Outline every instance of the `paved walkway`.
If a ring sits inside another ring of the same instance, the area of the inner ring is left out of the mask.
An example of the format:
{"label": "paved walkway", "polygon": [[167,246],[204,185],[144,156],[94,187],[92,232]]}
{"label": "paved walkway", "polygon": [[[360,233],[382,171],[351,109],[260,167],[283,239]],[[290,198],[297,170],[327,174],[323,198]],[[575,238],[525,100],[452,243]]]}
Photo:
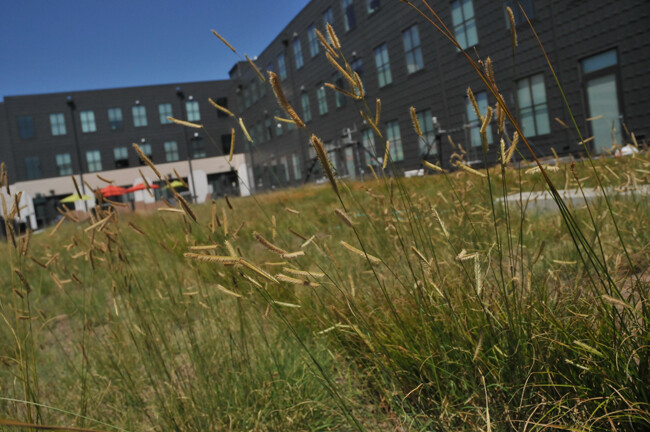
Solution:
{"label": "paved walkway", "polygon": [[[508,195],[505,199],[510,203],[519,203],[520,199],[529,210],[558,210],[557,206],[550,192],[546,191],[535,191],[529,192],[515,193]],[[640,186],[618,187],[619,188],[610,187],[605,189],[608,197],[621,196],[628,196],[646,199],[650,199],[650,184],[645,184]],[[576,189],[558,190],[566,204],[575,207],[579,207],[585,204],[585,201],[580,190]],[[596,188],[584,188],[584,194],[588,201],[594,201],[603,197],[602,192]],[[501,202],[505,198],[498,198],[496,202]]]}

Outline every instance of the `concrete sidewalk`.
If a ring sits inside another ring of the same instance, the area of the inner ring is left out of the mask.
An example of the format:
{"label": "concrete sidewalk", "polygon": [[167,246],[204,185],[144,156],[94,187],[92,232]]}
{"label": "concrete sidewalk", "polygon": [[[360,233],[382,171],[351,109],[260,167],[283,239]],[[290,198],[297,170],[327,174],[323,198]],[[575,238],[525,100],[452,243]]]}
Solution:
{"label": "concrete sidewalk", "polygon": [[[519,203],[520,199],[528,209],[537,211],[552,210],[557,210],[558,208],[550,192],[548,191],[534,191],[530,192],[515,193],[508,195],[505,199],[510,203]],[[567,205],[574,207],[582,207],[585,203],[585,197],[590,202],[603,198],[603,195],[599,188],[583,188],[584,196],[579,189],[558,190],[559,194]],[[608,197],[615,197],[626,196],[642,198],[646,199],[650,198],[650,184],[617,188],[613,187],[605,188]],[[502,197],[495,201],[502,202],[504,198]]]}

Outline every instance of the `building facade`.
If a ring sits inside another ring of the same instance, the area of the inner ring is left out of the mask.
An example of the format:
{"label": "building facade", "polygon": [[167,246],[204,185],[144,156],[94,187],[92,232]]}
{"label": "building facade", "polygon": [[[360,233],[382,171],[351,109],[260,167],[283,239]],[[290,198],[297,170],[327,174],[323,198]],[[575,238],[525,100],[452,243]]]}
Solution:
{"label": "building facade", "polygon": [[[106,187],[105,179],[111,180],[115,185],[129,187],[143,182],[142,175],[150,175],[132,146],[136,142],[145,154],[155,163],[162,174],[174,179],[177,172],[190,186],[189,195],[200,203],[212,196],[240,194],[239,187],[246,185],[238,179],[238,170],[247,173],[244,156],[239,154],[228,164],[232,120],[209,105],[208,97],[227,107],[230,85],[227,80],[201,82],[26,96],[6,97],[0,108],[4,121],[0,131],[0,155],[7,164],[12,186],[33,199],[36,225],[51,222],[57,215],[56,207],[61,199],[75,192],[70,176],[75,175],[84,193],[92,195],[84,183],[93,188]],[[134,207],[150,204],[157,199],[144,192],[135,192]],[[191,129],[172,123],[167,117],[183,119],[204,125],[203,129]],[[94,205],[94,200],[87,203],[77,202],[75,206],[79,209]],[[151,183],[157,178],[146,178]]]}
{"label": "building facade", "polygon": [[[372,112],[377,97],[383,101],[379,126],[383,135],[391,141],[391,156],[398,173],[419,169],[423,158],[447,166],[454,150],[447,137],[464,147],[466,163],[482,162],[478,121],[465,92],[471,86],[481,111],[496,103],[461,53],[430,22],[402,2],[385,0],[313,0],[298,14],[255,60],[260,70],[273,70],[280,78],[289,101],[309,127],[304,131],[274,120],[274,115],[284,116],[269,89],[264,87],[246,62],[237,64],[230,72],[238,108],[256,140],[250,163],[257,190],[299,183],[320,174],[311,170],[314,155],[307,138],[313,132],[323,139],[339,175],[354,178],[368,172],[367,165],[379,164],[385,148],[358,113],[363,105],[324,86],[325,82],[349,89],[345,81],[329,63],[315,35],[315,28],[324,33],[327,21],[334,27],[351,68],[361,76]],[[632,131],[640,143],[650,133],[650,29],[650,8],[646,0],[520,1],[523,14],[516,1],[436,0],[429,2],[451,32],[474,59],[491,57],[499,90],[514,113],[538,156],[552,156],[552,149],[561,155],[584,153],[567,108],[538,43],[525,18],[530,18],[562,85],[568,103],[584,138],[595,137],[586,144],[594,154],[607,152],[614,143],[630,142]],[[513,8],[519,44],[513,54],[510,27],[505,7]],[[409,114],[409,107],[415,107],[424,137],[416,136]],[[497,127],[488,127],[492,161],[496,157]]]}
{"label": "building facade", "polygon": [[[39,199],[53,202],[73,190],[68,177],[79,172],[80,164],[85,180],[97,174],[127,185],[137,180],[140,163],[130,144],[136,141],[168,175],[174,171],[203,186],[197,200],[239,190],[246,193],[300,184],[323,177],[308,138],[313,132],[323,140],[339,176],[357,179],[368,174],[369,166],[380,167],[384,154],[384,139],[389,139],[395,174],[419,170],[423,158],[447,166],[453,149],[448,136],[466,151],[466,164],[481,161],[478,119],[465,94],[471,86],[481,111],[496,103],[459,50],[417,12],[398,0],[312,0],[253,61],[264,74],[270,69],[278,75],[289,101],[307,125],[305,130],[277,119],[285,117],[267,82],[262,82],[247,62],[235,63],[228,80],[30,96],[6,97],[0,108],[0,158],[8,163],[16,187]],[[525,16],[529,17],[554,68],[569,106],[591,153],[605,153],[616,143],[630,142],[632,131],[640,143],[650,134],[650,6],[646,0],[531,0],[491,2],[475,0],[434,0],[429,3],[463,47],[475,59],[491,58],[500,92],[509,105],[538,156],[584,154],[559,88]],[[380,141],[359,114],[364,105],[325,86],[325,82],[350,89],[341,74],[328,62],[314,30],[325,32],[325,24],[330,22],[340,39],[344,56],[363,81],[368,104],[373,112],[376,97],[383,101],[379,126],[384,138]],[[243,119],[253,142],[247,142],[237,129],[237,155],[233,164],[226,163],[232,126],[238,128],[237,121],[208,106],[208,96]],[[204,124],[206,129],[197,132],[165,122],[168,115]],[[519,46],[513,51],[506,5],[513,8]],[[499,137],[494,123],[488,130],[490,157],[494,161]],[[413,129],[408,108],[415,107],[423,134],[420,138]],[[200,182],[190,177],[189,160],[202,172]]]}

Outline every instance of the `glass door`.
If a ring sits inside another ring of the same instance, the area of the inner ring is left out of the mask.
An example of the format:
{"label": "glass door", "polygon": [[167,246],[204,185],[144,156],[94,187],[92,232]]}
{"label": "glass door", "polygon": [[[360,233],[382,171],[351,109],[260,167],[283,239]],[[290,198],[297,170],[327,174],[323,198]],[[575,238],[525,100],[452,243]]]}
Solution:
{"label": "glass door", "polygon": [[615,143],[622,145],[622,117],[617,72],[617,54],[614,49],[588,58],[581,61],[590,127],[593,138],[593,148],[596,153],[601,153],[606,150],[611,150]]}

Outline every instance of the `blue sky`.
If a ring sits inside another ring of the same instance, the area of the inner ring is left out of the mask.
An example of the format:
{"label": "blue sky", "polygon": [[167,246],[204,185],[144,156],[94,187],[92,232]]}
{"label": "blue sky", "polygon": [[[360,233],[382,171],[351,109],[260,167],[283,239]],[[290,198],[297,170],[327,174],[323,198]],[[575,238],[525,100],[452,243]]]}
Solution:
{"label": "blue sky", "polygon": [[242,53],[257,56],[306,4],[309,0],[109,0],[0,0],[0,97],[14,95],[57,92],[217,79],[227,78],[227,73],[238,58],[210,33],[213,28],[224,36]]}

